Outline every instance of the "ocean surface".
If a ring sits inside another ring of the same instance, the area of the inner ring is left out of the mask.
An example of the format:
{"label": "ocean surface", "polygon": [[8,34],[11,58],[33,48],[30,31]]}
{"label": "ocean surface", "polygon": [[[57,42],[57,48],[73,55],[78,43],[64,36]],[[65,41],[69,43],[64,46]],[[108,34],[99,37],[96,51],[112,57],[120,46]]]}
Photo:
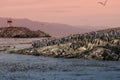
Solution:
{"label": "ocean surface", "polygon": [[10,54],[0,53],[0,80],[120,80],[120,62],[114,61],[102,61],[90,60],[72,59],[53,58],[43,57],[39,57],[26,55],[22,55]]}
{"label": "ocean surface", "polygon": [[[38,56],[25,55],[9,54],[2,52],[0,52],[0,80],[120,80],[120,61],[103,61],[93,60],[75,59],[70,59],[58,58],[54,58]],[[19,48],[27,47],[31,47],[30,46],[31,41],[37,40],[35,39],[16,39],[18,40],[10,39],[6,39],[6,41],[4,39],[0,39],[0,45],[8,45],[9,42],[10,47],[11,46],[13,45]],[[6,42],[7,40],[8,42]]]}

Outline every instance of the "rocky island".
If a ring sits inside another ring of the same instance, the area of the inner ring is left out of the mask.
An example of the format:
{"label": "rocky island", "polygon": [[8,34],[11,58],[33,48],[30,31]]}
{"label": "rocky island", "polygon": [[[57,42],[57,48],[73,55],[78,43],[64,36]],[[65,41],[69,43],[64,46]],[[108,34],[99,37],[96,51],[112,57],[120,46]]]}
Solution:
{"label": "rocky island", "polygon": [[28,55],[44,56],[48,56],[60,58],[80,58],[89,59],[106,60],[111,60],[116,61],[120,60],[120,28],[113,28],[111,29],[101,30],[99,31],[87,33],[81,34],[77,34],[61,38],[57,39],[45,39],[41,41],[41,40],[33,42],[32,47],[30,48],[19,50],[15,50],[17,51],[12,50],[11,53],[23,54]]}
{"label": "rocky island", "polygon": [[45,32],[39,30],[37,31],[33,31],[25,27],[1,27],[0,30],[0,38],[32,38],[45,37],[50,37],[50,35],[45,33]]}

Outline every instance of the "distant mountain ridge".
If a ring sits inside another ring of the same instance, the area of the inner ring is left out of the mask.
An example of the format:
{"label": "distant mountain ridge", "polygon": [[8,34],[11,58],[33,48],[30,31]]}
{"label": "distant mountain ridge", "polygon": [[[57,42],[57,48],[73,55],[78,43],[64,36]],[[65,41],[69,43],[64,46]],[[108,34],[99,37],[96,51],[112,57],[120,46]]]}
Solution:
{"label": "distant mountain ridge", "polygon": [[[13,24],[11,25],[20,27],[21,26],[26,27],[32,30],[40,30],[45,32],[51,35],[56,37],[70,34],[75,33],[81,32],[82,31],[78,28],[76,28],[72,26],[64,24],[53,23],[43,22],[32,21],[28,19],[11,19],[13,20]],[[7,26],[7,22],[6,24],[8,18],[0,18],[0,25],[1,27],[6,26]]]}
{"label": "distant mountain ridge", "polygon": [[[102,26],[84,26],[86,25],[82,26],[73,26],[65,24],[55,23],[42,22],[34,21],[27,19],[22,18],[24,19],[14,19],[13,17],[12,21],[13,19],[13,26],[22,27],[20,26],[26,27],[32,30],[40,30],[45,32],[46,33],[50,34],[51,36],[58,37],[62,37],[67,36],[71,34],[75,34],[89,32],[98,30],[103,29],[110,28],[108,26],[104,27],[105,26],[100,27]],[[7,25],[7,21],[9,18],[0,17],[0,27],[8,26]]]}
{"label": "distant mountain ridge", "polygon": [[[84,33],[86,31],[84,29],[69,25],[64,24],[54,23],[42,22],[34,21],[27,19],[14,19],[13,17],[12,21],[13,19],[13,26],[17,26],[20,27],[21,26],[26,27],[32,30],[38,30],[38,29],[47,33],[51,35],[56,37],[60,37],[72,34],[80,33]],[[0,17],[0,25],[1,27],[6,26],[7,26],[7,19],[9,18],[4,18]]]}

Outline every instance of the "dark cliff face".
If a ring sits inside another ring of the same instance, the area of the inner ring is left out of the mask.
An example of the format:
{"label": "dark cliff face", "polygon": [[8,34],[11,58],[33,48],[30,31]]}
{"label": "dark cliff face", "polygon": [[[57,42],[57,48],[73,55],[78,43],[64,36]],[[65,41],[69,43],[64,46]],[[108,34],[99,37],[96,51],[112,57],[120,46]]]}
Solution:
{"label": "dark cliff face", "polygon": [[31,31],[30,29],[23,27],[4,27],[0,28],[0,37],[7,38],[30,38],[43,37],[50,37],[50,35],[43,32],[39,30],[37,31]]}

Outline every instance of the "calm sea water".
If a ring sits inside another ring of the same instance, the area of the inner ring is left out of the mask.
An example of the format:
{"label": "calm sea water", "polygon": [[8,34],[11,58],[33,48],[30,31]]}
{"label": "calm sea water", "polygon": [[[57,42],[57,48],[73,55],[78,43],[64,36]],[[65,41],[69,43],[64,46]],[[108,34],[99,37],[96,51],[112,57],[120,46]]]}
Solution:
{"label": "calm sea water", "polygon": [[[57,58],[43,57],[39,56],[39,57],[27,55],[21,55],[11,54],[7,54],[3,52],[0,52],[0,80],[120,80],[120,61],[102,61],[92,60],[74,59],[69,59]],[[13,43],[16,43],[19,47],[18,43],[14,42],[14,40],[13,39]],[[17,40],[17,42],[19,42],[22,40]],[[21,42],[25,42],[25,40],[24,40]],[[5,42],[4,40],[3,42]],[[23,47],[23,44],[22,45]]]}
{"label": "calm sea water", "polygon": [[23,55],[7,54],[1,53],[0,56],[0,79],[3,80],[120,80],[120,62],[118,61],[101,61],[91,60],[73,59],[67,59],[57,58],[39,57],[31,56],[27,55]]}

